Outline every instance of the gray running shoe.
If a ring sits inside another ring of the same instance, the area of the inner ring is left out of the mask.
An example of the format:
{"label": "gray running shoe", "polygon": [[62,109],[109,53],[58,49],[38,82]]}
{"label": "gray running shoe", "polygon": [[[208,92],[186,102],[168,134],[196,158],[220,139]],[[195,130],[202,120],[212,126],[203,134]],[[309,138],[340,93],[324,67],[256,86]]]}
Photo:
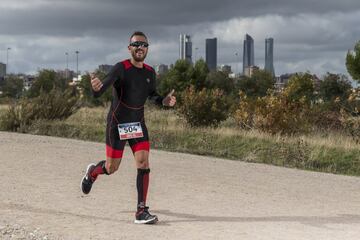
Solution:
{"label": "gray running shoe", "polygon": [[148,207],[144,207],[146,208],[141,208],[137,211],[136,215],[136,219],[135,219],[134,223],[139,224],[155,224],[158,220],[157,216],[155,215],[151,215],[148,210],[150,208]]}
{"label": "gray running shoe", "polygon": [[95,180],[92,179],[90,175],[91,171],[92,172],[96,165],[93,163],[92,163],[87,166],[86,172],[83,178],[82,177],[81,185],[81,189],[84,194],[88,194],[91,191],[92,185],[93,184]]}

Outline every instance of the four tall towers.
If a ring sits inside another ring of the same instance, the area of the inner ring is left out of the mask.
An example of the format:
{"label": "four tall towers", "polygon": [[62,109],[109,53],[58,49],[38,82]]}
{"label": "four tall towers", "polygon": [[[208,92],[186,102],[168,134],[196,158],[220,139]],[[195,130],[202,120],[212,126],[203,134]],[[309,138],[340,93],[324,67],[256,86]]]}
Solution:
{"label": "four tall towers", "polygon": [[[243,74],[248,76],[251,70],[259,67],[255,67],[254,40],[249,34],[245,34],[243,45]],[[210,38],[206,40],[205,53],[206,63],[210,71],[211,70],[216,70],[217,66],[217,38]],[[182,34],[180,36],[180,53],[179,55],[180,59],[186,60],[192,63],[192,44],[190,35]],[[274,38],[265,38],[265,63],[264,70],[268,71],[273,76],[275,76],[273,61],[273,56]]]}

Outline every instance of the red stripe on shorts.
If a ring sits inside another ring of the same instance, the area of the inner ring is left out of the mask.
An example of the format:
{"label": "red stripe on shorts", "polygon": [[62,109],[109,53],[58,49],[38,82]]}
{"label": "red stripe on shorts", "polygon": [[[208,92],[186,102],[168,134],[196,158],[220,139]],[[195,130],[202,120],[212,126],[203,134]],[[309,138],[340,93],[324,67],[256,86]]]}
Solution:
{"label": "red stripe on shorts", "polygon": [[131,147],[133,152],[134,153],[138,151],[143,150],[149,151],[150,149],[150,145],[148,141],[145,141],[137,143]]}
{"label": "red stripe on shorts", "polygon": [[112,158],[122,158],[123,154],[123,151],[122,150],[118,150],[114,149],[111,147],[107,145],[106,146],[106,156]]}

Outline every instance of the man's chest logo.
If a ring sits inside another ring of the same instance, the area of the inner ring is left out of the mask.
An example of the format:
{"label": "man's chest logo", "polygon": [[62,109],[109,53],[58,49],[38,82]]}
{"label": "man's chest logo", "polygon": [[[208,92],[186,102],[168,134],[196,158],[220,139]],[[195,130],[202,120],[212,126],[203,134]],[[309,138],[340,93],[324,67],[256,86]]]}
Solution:
{"label": "man's chest logo", "polygon": [[147,83],[150,83],[150,79],[148,77],[146,80]]}

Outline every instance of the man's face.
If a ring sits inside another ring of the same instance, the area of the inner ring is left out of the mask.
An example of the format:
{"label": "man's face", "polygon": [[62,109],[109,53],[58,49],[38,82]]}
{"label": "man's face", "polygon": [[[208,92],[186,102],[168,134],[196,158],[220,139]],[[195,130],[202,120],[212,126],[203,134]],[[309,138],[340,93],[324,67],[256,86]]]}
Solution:
{"label": "man's face", "polygon": [[146,57],[148,49],[148,47],[143,45],[147,45],[147,40],[144,36],[140,36],[136,35],[131,38],[130,43],[128,47],[129,51],[131,54],[134,60],[138,62],[143,62]]}

